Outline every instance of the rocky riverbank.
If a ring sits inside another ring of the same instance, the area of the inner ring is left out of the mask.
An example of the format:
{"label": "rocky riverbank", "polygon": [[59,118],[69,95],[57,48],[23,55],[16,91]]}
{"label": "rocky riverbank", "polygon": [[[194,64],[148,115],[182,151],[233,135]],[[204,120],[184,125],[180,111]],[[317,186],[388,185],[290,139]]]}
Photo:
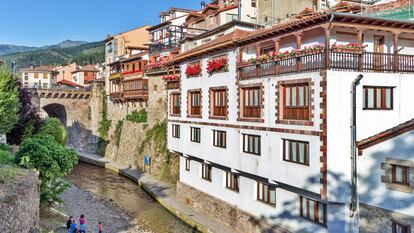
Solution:
{"label": "rocky riverbank", "polygon": [[[85,190],[72,185],[61,197],[63,201],[63,206],[58,207],[58,210],[68,216],[74,216],[76,221],[82,213],[85,215],[87,220],[87,228],[88,232],[98,232],[98,223],[101,222],[104,224],[104,232],[135,233],[143,233],[150,232],[143,229],[142,225],[132,218],[130,214],[121,209],[109,200],[97,196]],[[53,231],[57,232],[67,232],[64,227],[66,220],[60,224],[58,228]],[[42,221],[42,226],[48,226],[47,221],[51,221],[51,219],[44,219],[48,217],[43,216]],[[42,229],[46,231],[51,229]]]}

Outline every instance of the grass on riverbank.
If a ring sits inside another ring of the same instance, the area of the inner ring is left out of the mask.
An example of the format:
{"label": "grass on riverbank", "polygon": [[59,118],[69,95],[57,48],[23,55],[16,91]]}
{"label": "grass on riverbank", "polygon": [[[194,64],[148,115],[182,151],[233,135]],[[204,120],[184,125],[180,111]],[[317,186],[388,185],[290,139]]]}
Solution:
{"label": "grass on riverbank", "polygon": [[15,165],[14,166],[15,157],[11,154],[9,146],[4,144],[0,144],[0,184],[4,183],[9,182],[18,175],[22,173],[20,169]]}

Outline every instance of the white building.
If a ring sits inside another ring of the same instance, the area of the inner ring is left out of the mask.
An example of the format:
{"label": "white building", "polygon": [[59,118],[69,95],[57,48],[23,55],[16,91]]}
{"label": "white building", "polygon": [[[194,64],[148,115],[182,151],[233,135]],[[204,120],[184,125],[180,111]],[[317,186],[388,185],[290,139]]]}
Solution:
{"label": "white building", "polygon": [[[202,211],[220,218],[223,222],[239,232],[287,231],[298,232],[387,232],[398,224],[412,225],[414,217],[414,205],[412,193],[390,190],[379,180],[384,171],[376,165],[389,162],[384,156],[374,156],[377,150],[390,149],[387,143],[360,150],[364,153],[358,160],[361,165],[358,170],[361,177],[358,188],[359,199],[362,204],[351,212],[352,185],[350,120],[351,116],[351,83],[362,73],[363,78],[356,92],[357,140],[363,143],[364,139],[412,119],[414,115],[412,88],[414,84],[414,24],[404,21],[396,21],[343,14],[317,13],[304,18],[290,21],[253,32],[238,29],[230,30],[206,43],[196,42],[197,47],[186,49],[170,63],[180,65],[181,80],[168,82],[168,149],[180,154],[180,181],[177,187],[177,194],[187,203]],[[363,215],[368,209],[393,211],[404,216],[393,223],[393,213],[387,216]],[[403,153],[390,155],[390,159],[403,159],[411,166],[414,160],[414,155],[407,151]],[[377,222],[384,218],[388,219],[389,226],[373,231],[369,223]],[[412,138],[408,134],[403,140],[408,144]],[[414,181],[414,176],[410,176],[410,186]],[[363,178],[372,175],[368,181]]]}
{"label": "white building", "polygon": [[47,89],[56,87],[57,80],[57,76],[58,72],[54,70],[54,68],[53,67],[45,66],[37,66],[39,67],[35,67],[25,68],[20,70],[22,83],[26,88],[36,88]]}

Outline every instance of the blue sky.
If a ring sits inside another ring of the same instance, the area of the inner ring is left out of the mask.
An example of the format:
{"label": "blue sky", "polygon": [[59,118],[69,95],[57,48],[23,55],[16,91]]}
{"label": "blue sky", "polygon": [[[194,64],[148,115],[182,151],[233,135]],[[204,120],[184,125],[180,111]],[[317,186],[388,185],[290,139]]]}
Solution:
{"label": "blue sky", "polygon": [[153,25],[159,22],[158,15],[160,11],[166,10],[171,6],[183,8],[198,9],[200,6],[200,0],[0,0],[2,7],[0,15],[0,44],[10,44],[34,46],[38,46],[54,44],[67,39],[93,41],[103,40],[107,34],[113,34],[131,29],[132,28],[147,24]]}

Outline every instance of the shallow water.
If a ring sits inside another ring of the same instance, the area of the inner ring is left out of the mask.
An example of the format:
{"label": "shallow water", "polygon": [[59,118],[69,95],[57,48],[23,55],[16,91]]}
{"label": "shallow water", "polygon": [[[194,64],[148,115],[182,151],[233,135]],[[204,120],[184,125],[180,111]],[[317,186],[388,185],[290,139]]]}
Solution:
{"label": "shallow water", "polygon": [[99,196],[113,200],[113,202],[123,209],[133,214],[134,217],[140,221],[145,229],[155,233],[163,233],[167,232],[172,233],[186,233],[195,232],[187,225],[169,212],[159,204],[154,199],[135,183],[124,177],[120,176],[105,169],[93,166],[83,163],[79,163],[67,177],[68,180],[77,186],[87,190]]}

